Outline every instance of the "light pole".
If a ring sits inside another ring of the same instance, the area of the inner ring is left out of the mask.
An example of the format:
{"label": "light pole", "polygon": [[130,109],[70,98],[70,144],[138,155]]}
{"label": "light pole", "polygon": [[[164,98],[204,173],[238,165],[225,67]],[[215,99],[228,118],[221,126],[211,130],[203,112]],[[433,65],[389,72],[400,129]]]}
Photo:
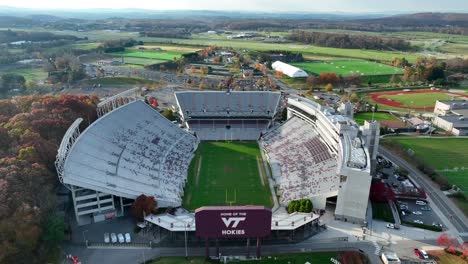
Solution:
{"label": "light pole", "polygon": [[188,255],[187,242],[187,225],[189,224],[185,223],[184,224],[185,233],[184,231],[185,241],[185,258],[188,259]]}
{"label": "light pole", "polygon": [[82,230],[83,240],[86,246],[88,246],[88,243],[85,236],[85,233],[89,231],[88,230],[84,230],[83,232]]}

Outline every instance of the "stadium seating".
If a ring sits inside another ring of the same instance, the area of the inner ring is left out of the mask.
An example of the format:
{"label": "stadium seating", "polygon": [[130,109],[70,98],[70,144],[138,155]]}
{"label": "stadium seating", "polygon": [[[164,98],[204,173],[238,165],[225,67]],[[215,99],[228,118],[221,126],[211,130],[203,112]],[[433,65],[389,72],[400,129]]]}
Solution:
{"label": "stadium seating", "polygon": [[267,153],[273,168],[279,168],[279,170],[273,170],[273,175],[277,184],[279,185],[280,199],[281,203],[286,203],[292,200],[322,195],[337,190],[339,177],[337,175],[337,159],[333,156],[325,143],[310,124],[294,116],[284,124],[269,132],[262,137],[261,141]]}
{"label": "stadium seating", "polygon": [[276,92],[242,92],[236,91],[228,92],[219,92],[208,91],[204,92],[179,92],[175,93],[178,104],[180,108],[180,115],[191,131],[193,131],[200,140],[258,140],[261,134],[266,131],[277,110],[281,98],[281,94]]}
{"label": "stadium seating", "polygon": [[65,164],[64,183],[98,190],[107,193],[130,198],[134,198],[142,193],[154,196],[160,202],[175,206],[180,204],[189,164],[197,144],[196,138],[173,124],[142,101],[135,101],[106,114],[84,131],[71,150]]}

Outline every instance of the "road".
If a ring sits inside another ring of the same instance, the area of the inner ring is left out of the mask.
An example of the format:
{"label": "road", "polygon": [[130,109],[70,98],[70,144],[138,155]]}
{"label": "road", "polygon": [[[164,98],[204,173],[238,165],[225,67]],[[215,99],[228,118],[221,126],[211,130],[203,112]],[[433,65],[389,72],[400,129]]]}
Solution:
{"label": "road", "polygon": [[460,233],[468,233],[468,220],[456,205],[448,198],[442,193],[436,184],[432,182],[422,173],[406,161],[400,157],[394,154],[388,150],[381,146],[379,148],[379,152],[393,162],[399,166],[405,169],[409,172],[412,179],[419,185],[424,188],[426,192],[435,204],[448,219],[450,222],[456,229]]}
{"label": "road", "polygon": [[[141,263],[145,260],[152,259],[163,256],[185,256],[185,251],[183,247],[171,248],[137,249],[87,249],[81,245],[67,245],[63,248],[66,253],[77,255],[84,264],[92,264],[97,263],[104,264],[108,263],[117,264],[121,264]],[[313,252],[340,251],[361,249],[369,258],[371,263],[381,263],[380,258],[374,254],[375,247],[372,243],[364,241],[358,242],[332,241],[324,242],[317,240],[307,240],[300,243],[294,244],[266,245],[262,246],[262,255],[266,256],[274,254],[290,253]],[[220,248],[220,253],[225,256],[241,256],[246,254],[246,247],[224,247]],[[205,250],[203,246],[195,248],[188,248],[188,256],[204,256]],[[255,253],[255,243],[251,243],[250,252],[252,257]],[[211,246],[210,251],[211,255],[215,255],[215,248]]]}

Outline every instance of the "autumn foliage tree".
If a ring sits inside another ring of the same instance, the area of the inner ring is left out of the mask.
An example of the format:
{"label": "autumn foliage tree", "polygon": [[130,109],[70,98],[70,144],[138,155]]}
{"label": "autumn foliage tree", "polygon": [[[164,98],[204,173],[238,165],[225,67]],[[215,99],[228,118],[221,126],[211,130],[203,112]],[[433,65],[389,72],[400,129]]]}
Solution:
{"label": "autumn foliage tree", "polygon": [[335,85],[338,83],[339,79],[336,73],[332,73],[322,72],[319,76],[319,84],[325,85],[328,84]]}
{"label": "autumn foliage tree", "polygon": [[150,214],[156,210],[157,208],[157,202],[153,196],[147,196],[143,194],[139,196],[138,196],[132,205],[131,210],[132,214],[138,223],[139,222],[143,222],[145,216]]}
{"label": "autumn foliage tree", "polygon": [[[35,96],[17,97],[10,99],[0,100],[0,263],[46,263],[45,255],[52,245],[51,241],[57,241],[61,239],[60,230],[63,230],[59,223],[55,224],[50,223],[56,203],[54,189],[59,182],[55,172],[54,162],[58,147],[65,132],[75,119],[79,117],[84,117],[83,129],[96,119],[96,105],[99,101],[98,97],[66,95],[50,96]],[[48,227],[54,226],[58,228],[52,229]]]}

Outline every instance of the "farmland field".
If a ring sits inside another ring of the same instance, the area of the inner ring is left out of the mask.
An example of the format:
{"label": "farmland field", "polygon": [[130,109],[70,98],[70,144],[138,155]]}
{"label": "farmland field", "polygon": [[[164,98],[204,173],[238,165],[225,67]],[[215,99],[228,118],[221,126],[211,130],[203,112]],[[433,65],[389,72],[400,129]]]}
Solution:
{"label": "farmland field", "polygon": [[226,201],[226,195],[228,201],[235,201],[231,205],[261,205],[272,208],[273,203],[269,186],[263,168],[262,160],[259,148],[257,142],[246,142],[242,143],[226,142],[201,142],[198,147],[196,154],[189,168],[188,177],[183,202],[186,209],[193,210],[202,206],[229,205]]}
{"label": "farmland field", "polygon": [[450,184],[454,184],[466,192],[468,191],[468,152],[466,151],[468,148],[468,139],[464,138],[399,138],[401,139],[396,138],[392,139],[386,139],[383,141],[389,141],[397,143],[401,145],[406,149],[410,149],[414,151],[416,156],[422,159],[425,163],[429,165],[442,175],[446,177]]}
{"label": "farmland field", "polygon": [[318,62],[311,62],[293,63],[291,64],[302,69],[306,71],[317,75],[323,72],[335,72],[336,74],[345,76],[354,74],[359,75],[383,75],[402,74],[403,70],[399,68],[373,62],[356,60],[350,60],[348,61],[340,61]]}

